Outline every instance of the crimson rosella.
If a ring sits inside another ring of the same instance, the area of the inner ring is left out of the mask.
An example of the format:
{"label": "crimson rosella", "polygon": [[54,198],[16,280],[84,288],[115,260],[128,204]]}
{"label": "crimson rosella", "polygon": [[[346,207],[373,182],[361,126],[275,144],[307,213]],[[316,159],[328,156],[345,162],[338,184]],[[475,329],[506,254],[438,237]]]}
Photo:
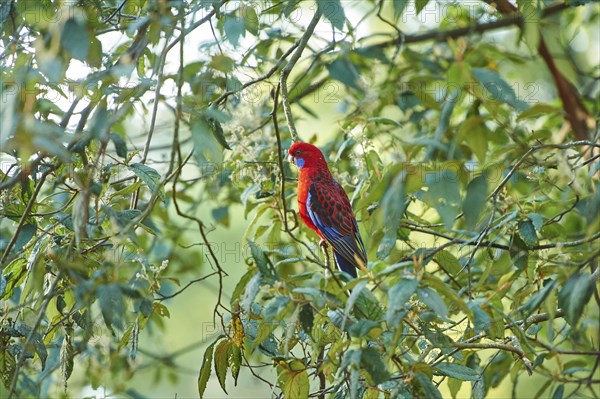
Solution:
{"label": "crimson rosella", "polygon": [[367,259],[365,248],[347,195],[339,183],[332,177],[322,152],[316,147],[308,143],[298,142],[292,145],[289,150],[290,160],[297,166],[299,171],[297,196],[300,216],[304,223],[333,248],[334,258],[339,269],[349,274],[353,277],[357,276],[356,268],[365,270]]}

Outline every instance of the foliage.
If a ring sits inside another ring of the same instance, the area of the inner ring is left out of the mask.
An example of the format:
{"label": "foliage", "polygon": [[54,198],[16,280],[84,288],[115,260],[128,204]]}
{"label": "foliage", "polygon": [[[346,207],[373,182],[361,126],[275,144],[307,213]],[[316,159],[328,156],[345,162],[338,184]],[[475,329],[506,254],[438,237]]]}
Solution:
{"label": "foliage", "polygon": [[[0,119],[3,169],[1,179],[0,370],[3,397],[52,396],[78,388],[67,385],[73,373],[81,372],[92,389],[103,385],[114,395],[140,396],[129,382],[144,358],[159,372],[178,373],[172,358],[158,359],[137,350],[140,336],[169,324],[169,300],[211,281],[219,286],[213,315],[221,330],[198,360],[198,392],[203,396],[212,375],[226,393],[244,374],[257,376],[283,398],[441,397],[441,387],[454,398],[465,385],[478,399],[503,383],[522,384],[534,373],[544,381],[535,395],[598,394],[598,254],[600,191],[599,169],[597,64],[573,46],[599,18],[599,4],[518,1],[518,10],[508,1],[445,4],[426,1],[372,1],[355,4],[338,0],[263,2],[119,0],[74,2],[10,0],[0,4],[2,114]],[[297,138],[318,143],[329,158],[332,171],[349,193],[369,254],[368,272],[353,280],[331,269],[331,261],[320,253],[316,236],[297,224],[294,171],[284,161],[286,148]],[[222,248],[210,239],[214,231],[244,225],[246,269],[232,292],[224,292],[223,280],[245,265],[223,261]],[[407,33],[421,20],[431,31]],[[269,366],[275,377],[263,376],[261,365]]]}

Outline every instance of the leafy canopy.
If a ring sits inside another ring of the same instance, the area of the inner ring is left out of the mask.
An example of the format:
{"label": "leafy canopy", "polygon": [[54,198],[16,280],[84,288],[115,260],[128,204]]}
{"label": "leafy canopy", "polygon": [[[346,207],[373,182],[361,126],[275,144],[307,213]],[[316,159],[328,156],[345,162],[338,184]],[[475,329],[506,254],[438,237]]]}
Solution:
{"label": "leafy canopy", "polygon": [[[1,160],[0,185],[0,372],[2,397],[79,395],[85,385],[118,397],[152,395],[153,384],[135,384],[135,374],[151,368],[160,386],[163,377],[190,382],[178,359],[189,350],[148,350],[157,332],[168,328],[172,309],[211,315],[217,334],[197,336],[204,352],[196,358],[197,394],[208,397],[215,385],[230,393],[257,377],[274,394],[285,398],[482,397],[509,384],[522,396],[598,395],[598,260],[600,189],[598,131],[593,129],[598,114],[597,63],[591,49],[600,8],[591,2],[476,1],[472,2],[291,0],[268,2],[118,0],[74,2],[11,0],[0,3]],[[369,253],[368,271],[352,281],[334,269],[318,247],[317,237],[297,224],[294,172],[285,161],[285,149],[297,139],[316,142],[328,157],[333,172],[350,196]],[[181,293],[202,292],[203,303],[189,303]]]}

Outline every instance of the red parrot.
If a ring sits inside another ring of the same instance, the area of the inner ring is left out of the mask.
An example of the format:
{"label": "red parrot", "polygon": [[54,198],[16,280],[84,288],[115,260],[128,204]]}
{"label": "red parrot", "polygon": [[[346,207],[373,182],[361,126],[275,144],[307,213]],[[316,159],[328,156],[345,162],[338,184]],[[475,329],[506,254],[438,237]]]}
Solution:
{"label": "red parrot", "polygon": [[289,150],[290,160],[297,166],[299,171],[297,196],[300,216],[304,223],[333,248],[334,258],[339,269],[347,273],[353,277],[357,276],[356,268],[365,270],[367,262],[366,252],[349,199],[343,188],[332,176],[322,153],[317,147],[307,143],[297,142],[292,145]]}

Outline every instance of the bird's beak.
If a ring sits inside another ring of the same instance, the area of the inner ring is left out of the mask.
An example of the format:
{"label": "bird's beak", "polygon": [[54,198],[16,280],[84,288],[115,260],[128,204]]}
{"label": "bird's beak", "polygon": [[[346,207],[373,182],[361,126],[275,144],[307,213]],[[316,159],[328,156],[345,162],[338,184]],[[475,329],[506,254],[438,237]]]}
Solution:
{"label": "bird's beak", "polygon": [[288,155],[288,161],[293,164],[295,164],[295,159],[292,155]]}

